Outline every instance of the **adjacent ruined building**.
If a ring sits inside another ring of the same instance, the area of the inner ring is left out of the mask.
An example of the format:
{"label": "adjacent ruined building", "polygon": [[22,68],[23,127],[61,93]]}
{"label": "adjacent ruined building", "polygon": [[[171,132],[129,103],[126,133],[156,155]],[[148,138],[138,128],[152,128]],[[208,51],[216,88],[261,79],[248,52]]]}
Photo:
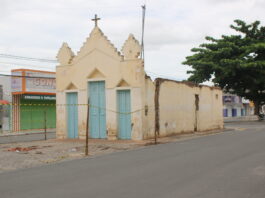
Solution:
{"label": "adjacent ruined building", "polygon": [[139,57],[141,49],[139,43],[131,33],[119,52],[103,33],[96,23],[94,28],[79,51],[75,54],[68,45],[64,42],[58,53],[57,57],[60,64],[56,67],[56,75],[57,129],[56,133],[58,138],[85,138],[87,123],[87,116],[89,116],[89,138],[126,139],[140,140],[154,137],[155,130],[161,136],[198,131],[203,131],[223,128],[222,103],[222,92],[219,88],[206,86],[197,86],[192,84],[173,81],[159,78],[153,81],[145,74],[143,60]]}

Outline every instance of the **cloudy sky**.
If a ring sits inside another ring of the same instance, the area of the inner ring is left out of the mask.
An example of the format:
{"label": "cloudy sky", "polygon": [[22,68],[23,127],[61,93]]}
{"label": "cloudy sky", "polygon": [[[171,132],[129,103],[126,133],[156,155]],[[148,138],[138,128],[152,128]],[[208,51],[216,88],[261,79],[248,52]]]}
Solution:
{"label": "cloudy sky", "polygon": [[[186,56],[191,55],[190,49],[203,43],[206,35],[212,36],[217,38],[224,34],[232,34],[236,33],[229,28],[234,19],[240,19],[250,22],[260,20],[264,26],[265,12],[265,0],[133,0],[31,0],[0,0],[0,54],[9,54],[21,56],[51,59],[55,59],[58,50],[63,42],[67,42],[74,52],[78,51],[82,44],[88,36],[94,25],[91,19],[96,13],[100,17],[99,26],[105,34],[119,50],[131,32],[140,41],[141,33],[141,5],[146,4],[145,48],[146,62],[145,68],[147,72],[153,76],[158,76],[181,80],[188,78],[186,71],[188,67],[181,64],[185,59]],[[49,70],[55,70],[55,64],[30,61],[31,62],[0,57],[0,73],[7,73],[10,69],[23,68],[31,68]]]}

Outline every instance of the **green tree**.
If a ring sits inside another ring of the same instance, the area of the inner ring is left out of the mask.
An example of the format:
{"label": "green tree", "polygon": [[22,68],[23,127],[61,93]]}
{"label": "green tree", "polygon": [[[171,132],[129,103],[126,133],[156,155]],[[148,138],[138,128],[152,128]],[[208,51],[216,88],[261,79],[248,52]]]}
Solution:
{"label": "green tree", "polygon": [[192,75],[187,80],[197,83],[201,83],[208,80],[212,80],[215,85],[221,87],[226,92],[232,93],[253,101],[255,106],[255,115],[258,115],[261,105],[265,104],[265,27],[260,25],[260,21],[255,21],[254,23],[248,24],[241,20],[235,20],[235,25],[231,25],[230,27],[239,33],[236,35],[223,35],[219,40],[208,36],[206,38],[207,42],[202,44],[197,48],[191,50],[194,54],[187,57],[183,64],[191,66],[193,70],[186,72]]}

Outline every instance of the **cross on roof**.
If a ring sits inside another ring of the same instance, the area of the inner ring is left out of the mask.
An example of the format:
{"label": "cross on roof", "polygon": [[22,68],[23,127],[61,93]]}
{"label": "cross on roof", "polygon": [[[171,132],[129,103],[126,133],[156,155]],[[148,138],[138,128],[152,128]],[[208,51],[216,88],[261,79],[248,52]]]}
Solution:
{"label": "cross on roof", "polygon": [[95,28],[97,25],[97,21],[101,19],[97,17],[97,14],[95,14],[95,18],[94,18],[90,20],[95,21]]}

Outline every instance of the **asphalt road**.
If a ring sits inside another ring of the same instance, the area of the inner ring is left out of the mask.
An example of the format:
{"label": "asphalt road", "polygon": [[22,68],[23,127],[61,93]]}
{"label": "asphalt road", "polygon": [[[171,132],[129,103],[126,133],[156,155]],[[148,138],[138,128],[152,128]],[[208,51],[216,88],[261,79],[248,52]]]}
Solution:
{"label": "asphalt road", "polygon": [[230,127],[236,126],[237,130],[225,132],[217,135],[212,135],[178,142],[146,147],[146,148],[122,152],[101,156],[79,160],[72,161],[0,174],[0,198],[7,198],[79,198],[89,197],[94,198],[130,198],[134,197],[141,198],[245,198],[265,198],[265,122],[252,122],[250,123],[239,123],[229,124]]}

